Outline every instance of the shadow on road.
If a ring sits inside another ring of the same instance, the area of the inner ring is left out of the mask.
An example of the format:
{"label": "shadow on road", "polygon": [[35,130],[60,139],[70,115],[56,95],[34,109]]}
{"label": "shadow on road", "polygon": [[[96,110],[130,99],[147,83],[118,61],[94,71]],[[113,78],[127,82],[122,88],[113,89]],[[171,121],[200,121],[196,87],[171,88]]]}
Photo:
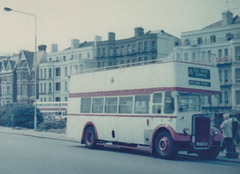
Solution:
{"label": "shadow on road", "polygon": [[[94,149],[89,149],[95,151],[93,150],[107,151],[112,152],[123,153],[131,155],[136,155],[141,156],[148,157],[161,160],[165,160],[154,155],[149,152],[147,152],[139,150],[128,149],[124,148],[106,147],[102,146],[98,146],[98,147]],[[175,161],[184,162],[182,161],[190,162],[207,163],[217,164],[221,163],[221,165],[224,165],[224,163],[228,163],[230,162],[226,162],[218,160],[206,160],[200,159],[197,155],[183,154],[178,154],[174,160]],[[80,146],[73,146],[73,147],[86,149],[88,148],[82,145],[78,145]]]}

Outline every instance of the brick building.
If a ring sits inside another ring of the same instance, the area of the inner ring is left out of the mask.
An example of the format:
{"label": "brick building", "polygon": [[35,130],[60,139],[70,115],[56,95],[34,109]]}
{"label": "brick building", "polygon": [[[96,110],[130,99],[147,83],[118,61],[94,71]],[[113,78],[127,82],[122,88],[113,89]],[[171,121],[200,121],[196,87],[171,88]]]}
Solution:
{"label": "brick building", "polygon": [[112,32],[108,33],[108,40],[102,41],[97,42],[97,53],[96,58],[98,67],[103,67],[124,64],[139,62],[143,61],[154,60],[166,57],[174,47],[180,45],[180,39],[169,34],[162,30],[156,31],[149,31],[145,33],[142,27],[135,28],[135,33],[134,37],[129,38],[125,39],[116,40],[115,33]]}

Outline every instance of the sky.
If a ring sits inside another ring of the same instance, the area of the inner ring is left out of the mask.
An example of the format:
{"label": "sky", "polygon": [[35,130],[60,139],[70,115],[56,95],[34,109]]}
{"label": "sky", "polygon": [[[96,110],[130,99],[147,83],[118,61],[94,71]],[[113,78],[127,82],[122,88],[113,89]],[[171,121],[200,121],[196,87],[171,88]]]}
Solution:
{"label": "sky", "polygon": [[4,11],[4,7],[8,7],[12,9],[36,15],[37,19],[37,45],[43,44],[47,45],[47,52],[50,52],[52,43],[58,44],[58,49],[61,50],[70,47],[72,39],[79,39],[80,43],[86,41],[93,41],[95,36],[98,35],[102,37],[102,40],[107,40],[108,36],[108,32],[114,32],[116,35],[116,39],[121,39],[134,37],[134,27],[143,27],[145,32],[157,30],[163,30],[168,33],[180,38],[182,32],[196,30],[198,30],[218,21],[221,20],[222,12],[228,10],[232,11],[234,16],[240,15],[240,0],[0,0],[0,55],[19,53],[20,49],[34,51],[35,45],[35,20],[33,16],[26,15],[12,11],[8,12]]}

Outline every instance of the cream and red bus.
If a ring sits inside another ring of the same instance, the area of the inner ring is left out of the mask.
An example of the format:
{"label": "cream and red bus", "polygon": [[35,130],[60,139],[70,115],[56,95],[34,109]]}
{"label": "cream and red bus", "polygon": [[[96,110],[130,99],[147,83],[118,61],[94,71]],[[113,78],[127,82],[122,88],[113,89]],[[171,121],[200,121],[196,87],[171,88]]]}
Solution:
{"label": "cream and red bus", "polygon": [[211,127],[211,121],[208,115],[201,111],[201,107],[203,98],[219,94],[220,90],[218,72],[217,68],[213,66],[200,65],[191,63],[175,62],[163,62],[161,63],[149,64],[141,66],[137,66],[85,73],[71,76],[69,91],[67,130],[67,136],[79,140],[89,148],[93,148],[98,145],[145,150],[155,154],[162,158],[171,159],[175,157],[179,151],[186,151],[199,154],[199,156],[208,159],[215,159],[219,153],[222,136],[220,132],[215,128]]}

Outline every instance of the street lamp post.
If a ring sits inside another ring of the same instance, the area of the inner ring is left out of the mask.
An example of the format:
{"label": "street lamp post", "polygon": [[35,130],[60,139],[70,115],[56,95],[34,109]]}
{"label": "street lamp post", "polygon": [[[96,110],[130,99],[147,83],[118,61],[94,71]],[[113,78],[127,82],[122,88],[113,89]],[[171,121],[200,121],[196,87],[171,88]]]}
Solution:
{"label": "street lamp post", "polygon": [[8,12],[12,11],[15,12],[27,15],[34,17],[35,21],[35,50],[34,54],[35,66],[35,98],[34,113],[34,130],[36,130],[37,126],[37,103],[36,105],[37,99],[37,19],[36,15],[29,13],[24,12],[12,9],[11,8],[5,7],[4,10]]}

